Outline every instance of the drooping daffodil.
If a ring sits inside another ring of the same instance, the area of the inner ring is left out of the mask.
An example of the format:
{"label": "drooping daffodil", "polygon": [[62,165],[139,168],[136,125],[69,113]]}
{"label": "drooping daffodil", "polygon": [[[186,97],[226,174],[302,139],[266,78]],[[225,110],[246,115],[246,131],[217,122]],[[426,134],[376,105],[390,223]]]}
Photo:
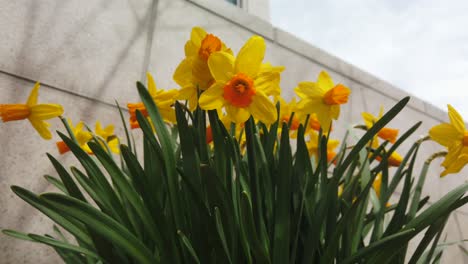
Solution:
{"label": "drooping daffodil", "polygon": [[28,119],[33,127],[34,127],[41,137],[47,140],[51,140],[52,135],[49,129],[50,124],[45,121],[59,116],[63,114],[63,107],[58,104],[37,104],[40,85],[39,82],[37,82],[31,92],[25,104],[0,104],[0,116],[3,122],[7,122]]}

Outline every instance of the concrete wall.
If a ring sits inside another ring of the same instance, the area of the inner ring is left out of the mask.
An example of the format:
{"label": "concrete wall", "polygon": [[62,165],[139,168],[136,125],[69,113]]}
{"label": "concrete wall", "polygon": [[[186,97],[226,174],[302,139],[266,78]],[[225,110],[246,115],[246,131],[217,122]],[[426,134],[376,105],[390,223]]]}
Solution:
{"label": "concrete wall", "polygon": [[[345,84],[352,89],[351,100],[343,109],[339,124],[335,126],[334,136],[340,138],[346,128],[353,123],[362,123],[360,113],[366,111],[377,113],[381,103],[387,109],[408,94],[389,84],[303,41],[259,18],[223,1],[215,0],[99,0],[86,3],[78,0],[61,1],[47,0],[20,0],[14,1],[0,0],[0,103],[19,102],[25,100],[36,79],[42,82],[40,101],[55,102],[65,105],[65,115],[75,120],[81,119],[93,125],[97,118],[104,123],[119,123],[118,113],[112,105],[115,99],[122,103],[139,100],[134,86],[136,80],[143,80],[146,71],[153,72],[159,87],[169,88],[176,87],[171,75],[183,56],[183,47],[193,26],[198,25],[219,36],[236,52],[252,34],[262,35],[267,41],[267,52],[266,59],[275,65],[285,65],[286,69],[282,76],[283,95],[289,99],[293,94],[292,90],[299,81],[315,79],[320,70],[326,69],[336,81]],[[43,233],[51,231],[51,223],[9,191],[9,186],[15,184],[37,192],[53,190],[41,176],[45,174],[55,175],[45,156],[45,151],[57,155],[54,141],[42,141],[26,121],[0,125],[0,211],[0,229],[9,228],[32,232]],[[17,240],[0,235],[0,258],[2,263],[55,263],[59,261],[54,252],[47,247]],[[445,112],[413,96],[408,107],[390,125],[404,131],[420,120],[425,121],[412,140],[426,134],[430,127],[447,119]],[[434,199],[442,196],[466,179],[466,169],[458,175],[450,175],[443,179],[437,177],[441,170],[437,160],[431,168],[424,191]],[[468,207],[465,206],[452,215],[446,228],[448,242],[468,238]],[[444,255],[444,263],[468,263],[459,246],[467,246],[462,244],[449,248]],[[420,150],[420,162],[442,148],[428,141]],[[76,164],[76,160],[68,154],[59,158],[68,164]],[[401,147],[399,152],[405,153],[410,144]],[[55,121],[52,127],[61,127]],[[121,128],[118,133],[123,136]]]}

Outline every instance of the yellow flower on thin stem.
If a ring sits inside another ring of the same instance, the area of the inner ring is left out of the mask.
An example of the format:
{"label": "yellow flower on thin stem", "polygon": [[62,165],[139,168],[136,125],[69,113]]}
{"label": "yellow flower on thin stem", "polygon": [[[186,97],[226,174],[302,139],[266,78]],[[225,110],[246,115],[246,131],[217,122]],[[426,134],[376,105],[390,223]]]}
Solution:
{"label": "yellow flower on thin stem", "polygon": [[220,51],[226,52],[232,54],[232,52],[217,36],[207,33],[202,27],[193,27],[190,38],[185,45],[185,59],[181,61],[173,76],[174,81],[182,88],[178,92],[177,99],[182,100],[188,100],[190,110],[193,111],[196,107],[198,103],[198,96],[199,90],[206,90],[214,83],[214,79],[209,69],[207,61],[212,53]]}
{"label": "yellow flower on thin stem", "polygon": [[342,84],[335,85],[329,74],[322,70],[318,77],[317,82],[300,82],[294,90],[300,99],[298,107],[301,112],[305,114],[310,114],[315,113],[319,122],[322,126],[324,134],[328,134],[330,128],[332,124],[332,119],[337,120],[340,113],[340,105],[346,103],[351,92],[351,90]]}
{"label": "yellow flower on thin stem", "polygon": [[[313,156],[317,159],[319,155],[319,147],[320,141],[319,134],[313,130],[309,130],[311,131],[308,133],[309,137],[309,141],[305,143],[309,152],[309,155]],[[329,139],[328,138],[327,147],[327,162],[329,162],[333,160],[337,154],[335,151],[339,144],[339,140]]]}
{"label": "yellow flower on thin stem", "polygon": [[[74,127],[71,120],[67,118],[67,122],[73,134],[77,141],[77,144],[84,150],[88,153],[91,154],[92,152],[90,148],[89,148],[87,144],[92,138],[93,137],[91,132],[84,130],[84,122],[82,121],[78,122]],[[64,141],[59,141],[55,143],[60,154],[64,154],[69,151],[70,151],[69,147],[66,145]]]}
{"label": "yellow flower on thin stem", "polygon": [[95,127],[95,131],[96,135],[100,136],[103,140],[105,140],[110,150],[114,153],[118,154],[120,153],[119,144],[119,140],[117,136],[115,136],[114,131],[114,125],[109,125],[104,128],[102,128],[101,122],[97,121],[96,122]]}
{"label": "yellow flower on thin stem", "polygon": [[40,86],[39,82],[37,82],[32,90],[26,103],[24,104],[0,104],[0,116],[3,122],[7,122],[19,120],[28,119],[32,125],[40,135],[44,139],[48,140],[52,138],[52,134],[49,130],[50,125],[43,120],[46,120],[57,117],[63,114],[63,107],[58,104],[37,104],[39,90]]}
{"label": "yellow flower on thin stem", "polygon": [[[283,98],[279,98],[280,106],[280,112],[279,121],[288,124],[290,124],[289,130],[291,131],[295,131],[299,128],[300,122],[300,117],[296,110],[297,108],[296,104],[296,100],[294,97],[288,104]],[[278,133],[281,133],[281,125],[279,125]],[[291,121],[291,116],[293,112],[294,114],[292,119]]]}
{"label": "yellow flower on thin stem", "polygon": [[[393,144],[394,143],[396,142],[396,139],[398,135],[399,131],[398,129],[395,129],[384,127],[377,134],[377,136],[384,140],[386,140]],[[384,112],[383,106],[381,106],[379,114],[377,117],[367,112],[362,112],[362,116],[365,122],[365,124],[368,129],[372,127],[383,115],[383,110]]]}
{"label": "yellow flower on thin stem", "polygon": [[431,128],[429,132],[430,138],[448,149],[448,153],[443,161],[442,165],[445,169],[440,176],[442,177],[448,174],[459,172],[468,162],[468,132],[465,126],[465,122],[459,113],[450,105],[448,105],[448,112],[450,123],[442,123]]}
{"label": "yellow flower on thin stem", "polygon": [[231,54],[224,52],[218,52],[211,54],[208,60],[208,64],[211,72],[216,82],[207,90],[203,92],[199,100],[200,108],[207,110],[211,110],[225,108],[227,116],[235,123],[244,123],[251,115],[256,119],[266,124],[271,124],[277,120],[277,114],[275,105],[268,96],[272,91],[270,85],[275,85],[276,79],[269,77],[280,74],[271,70],[271,72],[262,72],[262,63],[264,56],[266,47],[264,39],[259,36],[252,36],[241,49],[235,59]]}
{"label": "yellow flower on thin stem", "polygon": [[[161,115],[165,122],[172,123],[176,123],[175,111],[173,107],[175,101],[175,97],[178,92],[176,89],[165,90],[157,89],[154,79],[148,71],[147,76],[148,91],[156,105]],[[129,110],[130,116],[130,125],[132,129],[139,128],[139,125],[136,116],[136,112],[137,110],[141,111],[144,116],[148,118],[148,113],[145,106],[141,101],[137,103],[128,103],[127,106]]]}

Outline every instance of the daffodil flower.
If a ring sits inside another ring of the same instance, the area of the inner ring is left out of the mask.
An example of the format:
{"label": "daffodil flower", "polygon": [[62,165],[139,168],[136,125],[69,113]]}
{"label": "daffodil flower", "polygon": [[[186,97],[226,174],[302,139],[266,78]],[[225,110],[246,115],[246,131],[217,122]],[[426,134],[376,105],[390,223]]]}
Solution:
{"label": "daffodil flower", "polygon": [[[178,92],[176,89],[164,90],[158,90],[155,83],[154,79],[148,71],[147,75],[148,91],[156,105],[161,115],[166,122],[171,123],[176,123],[175,111],[173,107],[175,101],[175,97]],[[139,125],[136,116],[136,112],[137,110],[141,111],[146,118],[148,115],[146,108],[142,102],[136,103],[128,103],[127,106],[129,110],[130,116],[130,126],[132,129],[139,128]]]}
{"label": "daffodil flower", "polygon": [[251,115],[256,119],[266,124],[271,124],[277,120],[277,114],[275,105],[267,96],[272,92],[270,85],[275,87],[277,78],[273,76],[279,76],[279,73],[272,69],[268,73],[267,67],[262,65],[266,47],[264,39],[259,36],[252,36],[240,50],[237,59],[227,52],[218,52],[211,54],[208,60],[209,68],[216,82],[210,88],[203,92],[199,100],[199,104],[202,109],[211,110],[225,108],[227,116],[235,123],[244,123]]}
{"label": "daffodil flower", "polygon": [[[384,140],[386,140],[392,143],[392,144],[396,142],[396,139],[398,135],[399,131],[398,129],[395,129],[384,127],[377,134],[377,136]],[[380,111],[378,117],[376,117],[370,113],[366,112],[361,113],[365,123],[365,124],[368,129],[372,127],[383,115],[384,110],[382,105]]]}
{"label": "daffodil flower", "polygon": [[448,149],[448,153],[443,161],[442,165],[445,169],[440,176],[442,177],[448,174],[459,172],[468,162],[468,132],[466,129],[464,121],[460,114],[450,105],[448,105],[448,112],[450,123],[442,123],[431,128],[429,132],[430,138]]}
{"label": "daffodil flower", "polygon": [[178,91],[177,99],[182,100],[188,100],[189,109],[192,111],[198,106],[198,96],[199,90],[206,90],[214,83],[214,79],[209,69],[207,61],[212,53],[220,51],[226,52],[232,54],[232,51],[216,36],[212,34],[208,34],[202,27],[193,27],[190,38],[185,45],[185,59],[181,61],[174,73],[173,77],[174,81],[182,88]]}
{"label": "daffodil flower", "polygon": [[341,84],[335,85],[329,74],[322,70],[318,77],[317,82],[300,82],[294,90],[300,99],[298,106],[299,110],[305,114],[309,114],[316,113],[318,120],[322,127],[324,133],[328,134],[330,128],[332,123],[332,119],[337,120],[340,113],[340,105],[347,103],[350,92],[351,92],[349,88]]}
{"label": "daffodil flower", "polygon": [[[294,97],[288,104],[283,98],[279,98],[280,106],[280,116],[279,118],[280,122],[283,122],[287,124],[291,124],[289,128],[290,131],[296,131],[299,127],[300,123],[300,119],[299,114],[296,110],[297,106],[296,105],[296,100]],[[292,121],[291,119],[290,121],[292,113],[294,113]],[[279,132],[280,134],[280,130],[279,128]]]}
{"label": "daffodil flower", "polygon": [[46,120],[57,117],[63,114],[63,107],[58,104],[37,104],[38,94],[40,86],[39,82],[37,82],[32,90],[26,103],[24,104],[0,104],[0,116],[3,122],[7,122],[19,120],[28,119],[32,125],[40,135],[43,139],[49,140],[53,137],[49,129],[50,124],[43,120]]}
{"label": "daffodil flower", "polygon": [[[393,151],[391,155],[387,158],[388,166],[395,167],[399,167],[403,159],[403,158],[400,154],[395,151]],[[380,156],[376,156],[376,161],[377,159],[380,163],[382,161],[382,157]]]}
{"label": "daffodil flower", "polygon": [[[89,148],[87,144],[92,138],[92,133],[88,131],[84,130],[84,125],[83,121],[78,122],[75,127],[73,124],[71,120],[67,119],[68,124],[71,129],[72,132],[77,141],[77,144],[84,150],[88,153],[91,154],[92,152],[90,148]],[[55,143],[60,154],[64,154],[70,150],[69,148],[64,141],[59,141]]]}
{"label": "daffodil flower", "polygon": [[110,150],[114,153],[119,154],[120,152],[119,145],[119,141],[118,137],[115,136],[114,131],[114,127],[112,124],[107,126],[103,128],[100,122],[96,120],[95,129],[95,133],[103,139],[105,140]]}
{"label": "daffodil flower", "polygon": [[[316,157],[314,158],[318,158],[319,145],[320,139],[318,133],[313,130],[310,130],[308,134],[310,138],[308,142],[306,142],[306,145],[310,155]],[[327,162],[329,162],[333,160],[337,154],[335,151],[339,144],[339,140],[329,139],[328,138],[327,147]]]}

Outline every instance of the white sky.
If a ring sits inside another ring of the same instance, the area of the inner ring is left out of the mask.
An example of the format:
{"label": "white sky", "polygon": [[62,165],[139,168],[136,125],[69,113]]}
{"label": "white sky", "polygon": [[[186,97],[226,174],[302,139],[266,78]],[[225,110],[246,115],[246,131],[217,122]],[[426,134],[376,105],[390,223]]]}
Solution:
{"label": "white sky", "polygon": [[451,104],[468,120],[468,0],[329,0],[325,1],[307,0],[271,0],[271,18],[274,25],[290,32],[320,48],[381,78],[445,110],[447,102]]}

